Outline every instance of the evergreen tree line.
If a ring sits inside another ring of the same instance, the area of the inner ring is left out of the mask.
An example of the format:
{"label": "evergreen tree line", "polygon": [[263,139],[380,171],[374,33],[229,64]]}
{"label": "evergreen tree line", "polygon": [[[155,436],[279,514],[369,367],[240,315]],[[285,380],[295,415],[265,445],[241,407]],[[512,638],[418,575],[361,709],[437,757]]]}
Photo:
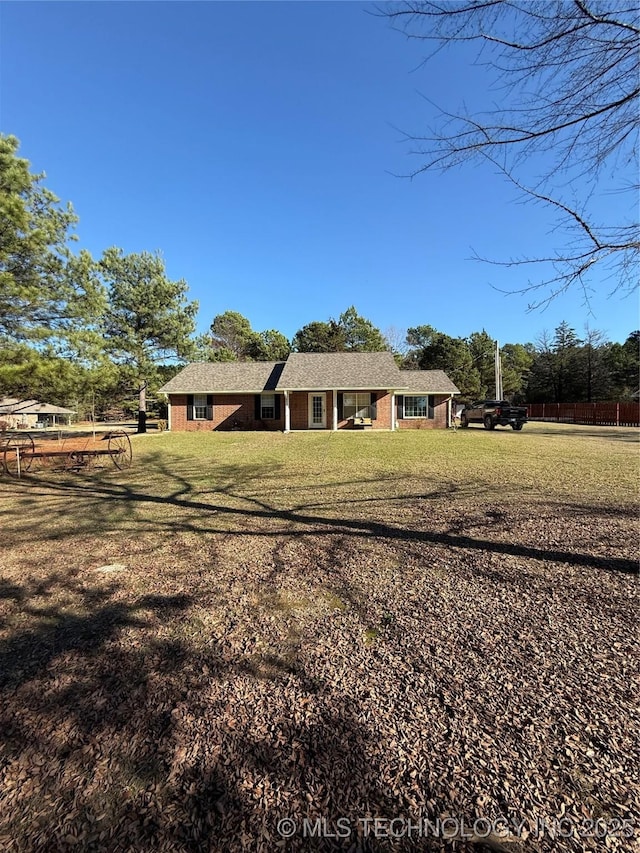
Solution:
{"label": "evergreen tree line", "polygon": [[[0,210],[3,226],[0,236],[0,397],[34,398],[76,409],[80,417],[139,413],[139,429],[144,430],[148,402],[155,406],[154,392],[187,361],[284,360],[290,352],[393,352],[398,364],[407,369],[443,369],[457,385],[465,400],[494,394],[494,342],[484,330],[465,338],[449,336],[429,325],[383,332],[351,306],[336,319],[312,321],[301,327],[289,341],[279,330],[254,331],[249,320],[234,310],[214,316],[207,334],[195,336],[198,303],[190,300],[186,281],[170,281],[159,253],[126,253],[118,247],[109,247],[96,259],[84,249],[72,252],[77,218],[71,206],[64,206],[43,184],[44,176],[31,174],[28,161],[18,157],[18,139],[0,135]],[[536,343],[513,343],[502,346],[504,395],[515,401],[562,402],[630,399],[638,388],[640,332],[632,332],[623,344],[608,342],[602,333],[587,328],[582,338],[564,322],[552,334],[542,333]]]}
{"label": "evergreen tree line", "polygon": [[[203,361],[238,360],[284,360],[291,351],[318,353],[391,351],[402,369],[443,369],[458,386],[464,399],[475,399],[495,394],[495,340],[484,331],[474,332],[468,337],[452,337],[428,325],[412,327],[403,333],[391,328],[384,333],[351,306],[336,319],[310,322],[297,331],[291,341],[278,331],[255,332],[248,319],[237,312],[229,311],[215,317],[208,333],[197,338],[196,357]],[[582,338],[564,321],[552,333],[542,332],[536,343],[505,343],[501,349],[504,394],[515,402],[590,402],[609,400],[629,400],[638,389],[640,365],[640,332],[633,331],[623,344],[609,342],[601,332],[587,328]]]}

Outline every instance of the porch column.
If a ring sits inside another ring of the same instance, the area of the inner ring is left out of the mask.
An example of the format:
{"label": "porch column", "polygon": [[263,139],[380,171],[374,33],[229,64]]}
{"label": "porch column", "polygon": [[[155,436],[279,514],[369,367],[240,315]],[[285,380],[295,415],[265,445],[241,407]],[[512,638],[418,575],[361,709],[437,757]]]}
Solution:
{"label": "porch column", "polygon": [[451,428],[453,423],[452,414],[452,402],[453,398],[450,396],[447,401],[447,428]]}
{"label": "porch column", "polygon": [[290,410],[289,391],[285,390],[284,393],[285,417],[284,432],[286,433],[290,432]]}
{"label": "porch column", "polygon": [[395,396],[395,392],[390,392],[391,404],[391,425],[390,427],[391,431],[395,431],[396,409]]}
{"label": "porch column", "polygon": [[333,401],[332,412],[332,431],[338,431],[338,411],[337,396],[338,394],[337,389],[333,389],[332,394]]}
{"label": "porch column", "polygon": [[170,431],[171,429],[171,399],[169,395],[167,398],[167,430]]}

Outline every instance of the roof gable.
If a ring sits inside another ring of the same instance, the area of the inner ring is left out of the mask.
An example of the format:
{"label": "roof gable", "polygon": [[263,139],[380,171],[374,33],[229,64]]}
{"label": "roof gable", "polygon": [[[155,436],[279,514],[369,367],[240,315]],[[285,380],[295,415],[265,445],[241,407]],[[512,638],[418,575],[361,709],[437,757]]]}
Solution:
{"label": "roof gable", "polygon": [[292,353],[287,360],[278,383],[278,390],[290,390],[359,389],[368,390],[379,389],[390,390],[402,386],[400,372],[390,351],[370,353]]}

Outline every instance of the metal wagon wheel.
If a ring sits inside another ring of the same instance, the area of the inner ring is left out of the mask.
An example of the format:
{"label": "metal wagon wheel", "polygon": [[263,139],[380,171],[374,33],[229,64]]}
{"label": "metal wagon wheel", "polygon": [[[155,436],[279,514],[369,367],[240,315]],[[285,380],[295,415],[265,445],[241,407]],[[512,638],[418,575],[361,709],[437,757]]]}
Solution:
{"label": "metal wagon wheel", "polygon": [[3,463],[5,471],[11,476],[18,476],[18,473],[27,472],[30,470],[33,460],[33,455],[35,447],[33,439],[29,433],[11,436],[4,443]]}
{"label": "metal wagon wheel", "polygon": [[130,468],[132,461],[132,449],[130,439],[127,433],[120,431],[108,433],[108,449],[110,457],[114,465],[119,469]]}

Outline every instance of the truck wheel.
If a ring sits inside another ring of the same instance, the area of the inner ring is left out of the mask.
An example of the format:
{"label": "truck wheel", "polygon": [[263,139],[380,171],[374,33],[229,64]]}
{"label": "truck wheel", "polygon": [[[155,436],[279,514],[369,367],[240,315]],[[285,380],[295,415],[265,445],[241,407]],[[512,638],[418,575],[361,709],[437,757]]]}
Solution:
{"label": "truck wheel", "polygon": [[521,431],[523,427],[523,424],[521,423],[517,423],[512,425],[514,431]]}
{"label": "truck wheel", "polygon": [[495,426],[493,422],[492,418],[489,414],[484,417],[484,428],[488,430],[493,430]]}
{"label": "truck wheel", "polygon": [[469,424],[466,415],[462,414],[460,418],[460,424],[461,428],[468,428]]}

